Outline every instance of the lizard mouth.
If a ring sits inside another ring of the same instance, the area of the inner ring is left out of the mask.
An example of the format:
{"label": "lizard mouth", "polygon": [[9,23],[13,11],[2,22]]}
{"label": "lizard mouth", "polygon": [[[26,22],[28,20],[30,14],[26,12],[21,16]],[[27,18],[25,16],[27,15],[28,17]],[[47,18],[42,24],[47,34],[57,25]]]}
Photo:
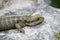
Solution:
{"label": "lizard mouth", "polygon": [[40,17],[35,20],[26,22],[27,27],[28,26],[32,26],[42,23],[44,21],[44,17]]}

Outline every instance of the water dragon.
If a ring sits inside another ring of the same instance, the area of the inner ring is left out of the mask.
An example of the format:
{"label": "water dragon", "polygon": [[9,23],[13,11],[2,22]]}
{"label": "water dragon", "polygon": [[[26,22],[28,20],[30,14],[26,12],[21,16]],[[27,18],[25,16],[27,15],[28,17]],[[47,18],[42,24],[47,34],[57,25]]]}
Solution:
{"label": "water dragon", "polygon": [[16,28],[21,32],[23,32],[23,27],[27,26],[31,26],[31,27],[41,23],[44,21],[44,17],[41,16],[40,13],[33,13],[35,14],[23,15],[25,16],[20,16],[14,15],[16,16],[12,15],[0,16],[0,31],[3,31],[12,29]]}

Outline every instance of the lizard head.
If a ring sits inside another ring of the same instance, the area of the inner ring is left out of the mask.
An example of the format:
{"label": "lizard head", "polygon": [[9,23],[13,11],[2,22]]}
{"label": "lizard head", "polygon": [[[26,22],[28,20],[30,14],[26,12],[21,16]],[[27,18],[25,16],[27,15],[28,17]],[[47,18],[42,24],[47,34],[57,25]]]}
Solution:
{"label": "lizard head", "polygon": [[44,17],[39,17],[41,18],[36,18],[36,20],[27,22],[26,23],[27,26],[32,26],[42,23],[44,21]]}
{"label": "lizard head", "polygon": [[35,13],[33,14],[28,18],[26,23],[24,23],[28,26],[32,26],[42,23],[44,21],[44,17],[41,16],[40,13]]}
{"label": "lizard head", "polygon": [[41,16],[40,13],[33,13],[35,14],[27,15],[26,14],[24,21],[22,23],[22,20],[19,24],[22,26],[32,26],[42,23],[44,21],[44,17]]}

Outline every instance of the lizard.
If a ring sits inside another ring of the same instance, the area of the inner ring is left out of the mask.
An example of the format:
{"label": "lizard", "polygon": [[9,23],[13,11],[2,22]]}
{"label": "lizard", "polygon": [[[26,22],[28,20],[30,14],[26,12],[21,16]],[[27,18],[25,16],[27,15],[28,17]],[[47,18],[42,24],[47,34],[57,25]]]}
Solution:
{"label": "lizard", "polygon": [[44,21],[44,17],[41,16],[40,13],[35,13],[33,14],[25,15],[21,16],[15,15],[10,15],[0,16],[0,31],[3,31],[13,29],[17,28],[20,32],[23,32],[23,28],[26,26],[31,26],[31,27],[41,23]]}

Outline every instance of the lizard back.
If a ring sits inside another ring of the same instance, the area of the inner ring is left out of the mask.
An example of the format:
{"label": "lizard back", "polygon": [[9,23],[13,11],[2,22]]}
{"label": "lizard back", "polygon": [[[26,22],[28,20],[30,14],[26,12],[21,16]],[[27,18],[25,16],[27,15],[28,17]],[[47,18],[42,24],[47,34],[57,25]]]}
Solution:
{"label": "lizard back", "polygon": [[0,16],[0,31],[5,30],[6,30],[10,29],[15,28],[15,24],[18,22],[16,21],[20,19],[19,18],[18,16]]}

